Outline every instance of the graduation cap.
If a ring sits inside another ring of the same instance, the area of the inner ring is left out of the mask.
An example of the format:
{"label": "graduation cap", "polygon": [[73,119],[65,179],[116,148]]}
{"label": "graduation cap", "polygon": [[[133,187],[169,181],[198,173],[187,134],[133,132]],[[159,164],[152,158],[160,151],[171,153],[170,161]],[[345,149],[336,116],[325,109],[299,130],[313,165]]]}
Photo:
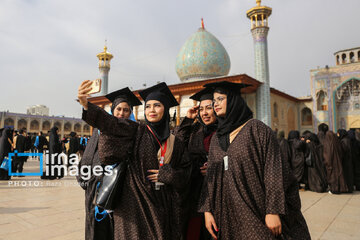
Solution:
{"label": "graduation cap", "polygon": [[179,105],[177,101],[173,95],[165,82],[163,82],[148,88],[141,91],[139,91],[139,93],[143,100],[146,102],[150,100],[157,100],[159,101],[169,108]]}
{"label": "graduation cap", "polygon": [[213,89],[214,90],[217,88],[222,88],[230,91],[234,91],[241,92],[239,91],[243,88],[245,88],[253,85],[241,83],[236,83],[225,81],[220,81],[222,82],[217,82],[206,84],[205,83],[204,87]]}
{"label": "graduation cap", "polygon": [[116,99],[122,99],[126,100],[127,103],[133,107],[136,106],[141,105],[141,103],[140,101],[133,93],[128,87],[112,92],[104,96],[108,99],[109,99],[113,104]]}
{"label": "graduation cap", "polygon": [[214,89],[212,88],[207,87],[198,92],[192,95],[190,98],[191,99],[198,101],[209,100],[213,100],[213,95]]}

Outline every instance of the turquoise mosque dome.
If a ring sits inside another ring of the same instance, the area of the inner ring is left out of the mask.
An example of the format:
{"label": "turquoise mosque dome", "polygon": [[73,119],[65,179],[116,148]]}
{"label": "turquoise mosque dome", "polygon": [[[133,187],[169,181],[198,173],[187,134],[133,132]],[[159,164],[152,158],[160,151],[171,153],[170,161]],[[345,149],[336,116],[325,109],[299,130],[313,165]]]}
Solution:
{"label": "turquoise mosque dome", "polygon": [[185,81],[185,82],[228,75],[230,68],[230,59],[228,54],[221,42],[213,35],[209,32],[205,30],[204,25],[202,20],[202,27],[191,36],[190,36],[182,47],[176,59],[176,71],[181,81]]}

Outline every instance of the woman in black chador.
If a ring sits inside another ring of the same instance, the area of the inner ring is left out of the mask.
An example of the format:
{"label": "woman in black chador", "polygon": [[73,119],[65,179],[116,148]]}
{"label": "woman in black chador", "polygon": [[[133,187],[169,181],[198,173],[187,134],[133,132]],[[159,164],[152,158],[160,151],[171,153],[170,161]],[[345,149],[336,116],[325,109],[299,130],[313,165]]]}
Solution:
{"label": "woman in black chador", "polygon": [[337,133],[338,138],[339,138],[342,151],[342,162],[343,172],[346,184],[347,184],[349,194],[350,193],[352,193],[354,188],[354,170],[352,156],[352,147],[350,138],[348,136],[348,132],[344,129],[339,129]]}
{"label": "woman in black chador", "polygon": [[83,118],[89,125],[98,128],[101,132],[98,145],[101,164],[113,164],[123,160],[129,155],[131,156],[123,186],[123,190],[117,206],[114,211],[114,229],[115,239],[156,239],[160,240],[171,239],[184,239],[187,208],[183,203],[186,196],[191,170],[191,163],[182,141],[170,133],[169,120],[170,122],[169,108],[178,105],[176,100],[164,82],[139,92],[145,103],[145,123],[138,123],[125,119],[119,119],[107,113],[102,109],[92,104],[87,102],[88,93],[91,89],[91,81],[84,81],[79,89],[78,96],[80,104],[84,107]]}
{"label": "woman in black chador", "polygon": [[310,132],[305,134],[306,145],[306,149],[305,158],[308,165],[307,169],[308,173],[308,186],[310,191],[319,192],[323,192],[327,191],[328,186],[326,176],[326,171],[323,160],[323,147],[320,142],[316,134]]}
{"label": "woman in black chador", "polygon": [[225,82],[215,82],[204,86],[214,88],[214,107],[218,120],[218,126],[216,134],[212,139],[209,152],[208,168],[202,195],[200,210],[205,213],[205,220],[207,228],[214,238],[227,240],[236,239],[275,239],[280,236],[285,239],[310,239],[309,232],[304,218],[300,210],[301,206],[297,182],[291,173],[288,163],[282,160],[279,146],[276,137],[271,129],[259,120],[253,119],[253,114],[240,94],[240,90],[248,85]]}
{"label": "woman in black chador", "polygon": [[[1,129],[0,146],[0,166],[5,157],[8,157],[8,154],[13,151],[12,144],[12,138],[13,132],[12,130],[8,128],[3,128],[5,129]],[[0,180],[8,180],[11,178],[8,174],[8,171],[5,170],[0,168]]]}
{"label": "woman in black chador", "polygon": [[46,165],[46,169],[41,178],[46,179],[53,180],[57,178],[59,179],[63,177],[64,173],[61,156],[60,158],[58,154],[62,153],[62,145],[59,138],[58,133],[59,131],[57,127],[54,127],[50,129],[49,143],[49,149],[48,162]]}
{"label": "woman in black chador", "polygon": [[292,171],[300,186],[300,183],[304,183],[307,184],[307,182],[305,178],[304,180],[305,173],[304,175],[305,167],[305,161],[304,154],[306,149],[306,145],[305,142],[300,140],[300,133],[297,131],[295,131],[294,130],[289,132],[288,137],[288,141],[290,145],[292,153],[291,166]]}

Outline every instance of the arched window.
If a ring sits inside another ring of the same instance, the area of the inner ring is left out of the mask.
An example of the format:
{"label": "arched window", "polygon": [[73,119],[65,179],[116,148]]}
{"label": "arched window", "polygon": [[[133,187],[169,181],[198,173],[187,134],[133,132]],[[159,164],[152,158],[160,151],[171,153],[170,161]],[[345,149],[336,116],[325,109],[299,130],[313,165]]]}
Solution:
{"label": "arched window", "polygon": [[14,126],[14,120],[12,118],[8,118],[6,119],[5,119],[4,123],[4,127],[8,127],[13,128]]}
{"label": "arched window", "polygon": [[338,54],[336,57],[336,64],[339,65],[340,63],[340,58]]}
{"label": "arched window", "polygon": [[354,52],[350,52],[350,62],[353,63],[355,62],[355,57]]}
{"label": "arched window", "polygon": [[78,133],[81,133],[81,124],[80,123],[76,123],[74,126],[74,131]]}
{"label": "arched window", "polygon": [[274,118],[278,118],[278,106],[276,102],[273,104],[273,110]]}
{"label": "arched window", "polygon": [[54,125],[54,127],[57,127],[60,132],[62,131],[61,124],[60,122],[55,122]]}
{"label": "arched window", "polygon": [[90,131],[90,127],[87,123],[85,126],[84,124],[83,131],[86,132],[88,135]]}
{"label": "arched window", "polygon": [[50,130],[50,128],[51,125],[49,121],[44,121],[42,124],[42,129],[45,133],[47,133],[45,132]]}
{"label": "arched window", "polygon": [[27,121],[23,119],[20,119],[18,122],[18,128],[19,130],[25,128],[26,130],[27,126]]}
{"label": "arched window", "polygon": [[306,107],[301,110],[301,124],[304,125],[312,125],[312,113],[310,109]]}
{"label": "arched window", "polygon": [[30,123],[30,130],[33,131],[39,131],[39,122],[36,120],[32,120]]}
{"label": "arched window", "polygon": [[342,54],[342,64],[345,64],[347,59],[346,58],[346,54],[344,54],[346,53]]}
{"label": "arched window", "polygon": [[71,130],[71,123],[70,122],[66,122],[64,125],[64,131],[66,132],[70,132]]}
{"label": "arched window", "polygon": [[327,101],[327,97],[324,91],[322,90],[320,90],[317,94],[316,96],[317,100],[317,110],[320,111],[327,111],[328,109]]}

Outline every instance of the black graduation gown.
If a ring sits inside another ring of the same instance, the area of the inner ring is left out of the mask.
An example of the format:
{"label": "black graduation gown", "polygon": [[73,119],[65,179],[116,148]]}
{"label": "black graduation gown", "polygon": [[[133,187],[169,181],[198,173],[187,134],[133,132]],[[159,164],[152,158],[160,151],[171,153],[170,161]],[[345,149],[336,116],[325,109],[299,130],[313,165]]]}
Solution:
{"label": "black graduation gown", "polygon": [[201,223],[195,227],[191,226],[191,220],[189,224],[188,234],[191,234],[195,236],[198,235],[200,240],[211,239],[211,236],[208,232],[205,226],[204,221],[204,217],[203,213],[198,213],[198,208],[200,197],[201,192],[203,185],[204,180],[204,176],[201,174],[200,169],[208,159],[208,154],[204,146],[204,129],[202,125],[198,122],[194,123],[194,120],[189,118],[185,117],[179,127],[175,128],[174,134],[184,141],[184,142],[188,148],[189,156],[191,160],[192,164],[191,180],[190,181],[189,196],[186,202],[188,206],[189,212],[188,217],[190,218],[197,217]]}

